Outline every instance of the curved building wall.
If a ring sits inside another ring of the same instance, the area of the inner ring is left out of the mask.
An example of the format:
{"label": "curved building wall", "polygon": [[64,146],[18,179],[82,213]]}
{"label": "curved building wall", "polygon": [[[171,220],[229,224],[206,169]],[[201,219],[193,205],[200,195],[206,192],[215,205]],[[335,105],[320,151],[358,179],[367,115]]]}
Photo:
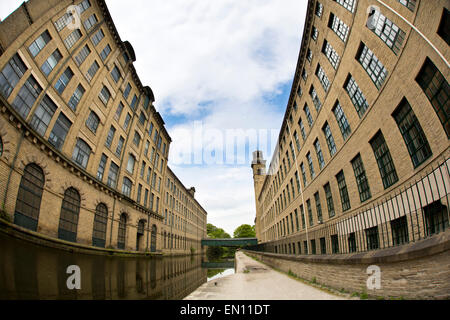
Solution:
{"label": "curved building wall", "polygon": [[[258,174],[258,166],[252,165],[255,179],[257,236],[266,250],[279,253],[312,254],[350,253],[388,247],[421,239],[447,229],[449,220],[448,195],[450,190],[449,169],[449,111],[448,88],[450,48],[448,34],[444,31],[449,7],[449,1],[345,0],[309,1],[305,30],[290,98],[280,133],[277,149],[266,174]],[[370,29],[369,13],[375,29]]]}

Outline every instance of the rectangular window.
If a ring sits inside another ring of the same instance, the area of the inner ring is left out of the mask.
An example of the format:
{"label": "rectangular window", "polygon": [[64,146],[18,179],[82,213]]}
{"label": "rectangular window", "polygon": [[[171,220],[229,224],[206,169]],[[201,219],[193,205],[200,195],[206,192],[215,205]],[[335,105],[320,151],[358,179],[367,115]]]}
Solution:
{"label": "rectangular window", "polygon": [[59,50],[57,48],[52,54],[43,64],[41,68],[41,69],[44,74],[44,75],[48,77],[51,72],[62,58],[62,56]]}
{"label": "rectangular window", "polygon": [[319,162],[319,166],[321,170],[325,165],[325,162],[323,156],[322,149],[321,151],[320,143],[318,139],[316,139],[314,143],[315,148],[317,156]]}
{"label": "rectangular window", "polygon": [[306,156],[307,156],[308,163],[310,172],[311,180],[313,180],[315,176],[315,173],[312,159],[311,154],[309,151]]}
{"label": "rectangular window", "polygon": [[294,132],[294,137],[296,145],[297,151],[300,151],[301,147],[297,131]]}
{"label": "rectangular window", "polygon": [[336,177],[338,184],[341,200],[343,213],[351,208],[350,201],[347,188],[344,173],[342,170],[336,175]]}
{"label": "rectangular window", "polygon": [[403,98],[400,104],[394,112],[393,116],[403,137],[415,169],[433,155],[424,132],[419,122],[406,98]]}
{"label": "rectangular window", "polygon": [[82,139],[78,138],[76,146],[75,146],[72,158],[75,162],[76,163],[83,168],[86,169],[89,159],[91,153],[91,149],[87,143],[82,140]]}
{"label": "rectangular window", "polygon": [[140,176],[143,180],[144,178],[146,164],[145,161],[142,161],[141,169],[140,174]]}
{"label": "rectangular window", "polygon": [[112,51],[111,48],[109,44],[108,43],[102,51],[101,50],[100,56],[103,62],[104,61],[105,61],[111,52]]}
{"label": "rectangular window", "polygon": [[440,37],[449,45],[450,45],[450,14],[448,9],[444,7],[442,15],[440,24],[437,32]]}
{"label": "rectangular window", "polygon": [[124,107],[125,106],[121,103],[123,102],[119,102],[119,104],[115,114],[115,119],[118,121],[119,120]]}
{"label": "rectangular window", "polygon": [[131,180],[125,177],[123,179],[122,192],[126,197],[130,197],[131,195],[132,188],[132,184]]}
{"label": "rectangular window", "polygon": [[121,136],[118,143],[116,150],[116,154],[119,158],[120,157],[123,147],[125,141],[123,137]]}
{"label": "rectangular window", "polygon": [[309,50],[308,48],[307,59],[311,64],[313,58],[313,54],[310,48]]}
{"label": "rectangular window", "polygon": [[132,110],[135,110],[136,106],[137,100],[138,99],[136,95],[134,95],[130,106]]}
{"label": "rectangular window", "polygon": [[301,132],[303,140],[306,140],[306,134],[302,119],[300,118],[298,123],[300,127]]}
{"label": "rectangular window", "polygon": [[401,245],[409,242],[408,227],[406,215],[402,217],[398,218],[390,222],[392,233],[393,245]]}
{"label": "rectangular window", "polygon": [[309,222],[309,226],[313,226],[314,225],[313,220],[312,209],[311,205],[311,201],[308,199],[306,203],[307,204],[308,218]]}
{"label": "rectangular window", "polygon": [[307,104],[305,104],[304,109],[304,111],[306,115],[309,126],[312,127],[313,123],[312,114],[311,116],[310,110]]}
{"label": "rectangular window", "polygon": [[316,209],[318,221],[319,223],[323,222],[322,217],[322,212],[320,198],[319,192],[316,192],[314,195],[316,205]]}
{"label": "rectangular window", "polygon": [[357,184],[361,202],[363,202],[371,198],[371,193],[367,177],[365,171],[361,156],[359,153],[351,162],[354,172]]}
{"label": "rectangular window", "polygon": [[107,156],[104,154],[102,154],[102,156],[99,165],[97,173],[97,177],[101,182],[103,179],[103,178],[105,170],[107,160]]}
{"label": "rectangular window", "polygon": [[92,111],[91,111],[88,118],[87,117],[86,126],[95,134],[96,134],[100,121],[99,117]]}
{"label": "rectangular window", "polygon": [[429,235],[437,234],[441,232],[445,231],[445,229],[449,227],[449,224],[447,207],[443,205],[440,200],[438,200],[424,207],[423,208],[423,213],[425,221],[425,227],[426,235],[431,236]]}
{"label": "rectangular window", "polygon": [[115,66],[111,72],[111,75],[114,81],[117,83],[121,77],[121,74],[117,66]]}
{"label": "rectangular window", "polygon": [[310,93],[310,95],[312,99],[317,112],[321,109],[322,104],[320,100],[314,87],[315,86],[311,86]]}
{"label": "rectangular window", "polygon": [[360,88],[351,74],[349,74],[346,81],[344,85],[344,87],[350,98],[360,118],[362,118],[369,106],[369,105],[365,97]]}
{"label": "rectangular window", "polygon": [[318,63],[316,71],[316,75],[318,78],[322,86],[326,93],[328,91],[330,86],[330,82],[323,68]]}
{"label": "rectangular window", "polygon": [[51,132],[48,140],[50,144],[52,144],[56,149],[61,150],[63,145],[65,141],[65,139],[72,124],[70,120],[61,112],[59,115],[57,120]]}
{"label": "rectangular window", "polygon": [[69,107],[75,112],[77,107],[85,92],[85,90],[80,83],[74,93],[70,99],[68,103]]}
{"label": "rectangular window", "polygon": [[320,18],[322,16],[323,12],[323,4],[322,4],[319,2],[316,3],[315,14]]}
{"label": "rectangular window", "polygon": [[96,60],[94,61],[90,68],[88,70],[85,76],[88,81],[91,82],[93,78],[99,69],[100,67]]}
{"label": "rectangular window", "polygon": [[352,13],[354,12],[355,8],[356,0],[333,0],[336,2]]}
{"label": "rectangular window", "polygon": [[117,184],[117,180],[119,171],[119,167],[113,162],[111,162],[107,182],[107,184],[109,187],[116,188]]}
{"label": "rectangular window", "polygon": [[386,79],[388,75],[388,71],[381,62],[374,54],[365,44],[361,42],[356,58],[360,63],[367,73],[377,88],[380,89]]}
{"label": "rectangular window", "polygon": [[303,163],[301,163],[300,168],[301,166],[302,175],[303,183],[306,188],[307,182],[306,173],[305,168]]}
{"label": "rectangular window", "polygon": [[123,96],[126,100],[127,99],[131,90],[131,86],[130,83],[128,83],[126,88],[123,94]]}
{"label": "rectangular window", "polygon": [[415,10],[416,2],[416,0],[396,0],[399,2],[410,10],[413,11]]}
{"label": "rectangular window", "polygon": [[36,102],[37,97],[41,94],[42,90],[41,86],[37,82],[35,78],[31,75],[24,84],[20,90],[18,94],[12,104],[13,108],[25,119],[26,119],[35,102]]}
{"label": "rectangular window", "polygon": [[80,15],[81,14],[88,9],[91,5],[89,0],[84,0],[78,5],[79,11]]}
{"label": "rectangular window", "polygon": [[57,107],[53,101],[46,95],[45,95],[39,106],[37,108],[31,120],[30,125],[38,133],[42,136],[44,136],[50,122],[54,114],[57,109]]}
{"label": "rectangular window", "polygon": [[0,75],[0,93],[7,99],[19,81],[27,70],[27,68],[18,54],[15,54],[1,72]]}
{"label": "rectangular window", "polygon": [[82,34],[80,30],[79,29],[75,29],[64,41],[65,45],[68,50],[70,50],[74,45],[82,36]]}
{"label": "rectangular window", "polygon": [[314,41],[317,41],[319,32],[317,28],[316,27],[312,27],[312,31],[311,36]]}
{"label": "rectangular window", "polygon": [[371,250],[378,249],[379,247],[379,242],[378,227],[376,226],[365,230],[367,245],[367,250]]}
{"label": "rectangular window", "polygon": [[86,30],[87,31],[88,31],[98,22],[97,18],[95,14],[93,14],[87,18],[84,22],[84,26]]}
{"label": "rectangular window", "polygon": [[335,212],[333,199],[330,185],[328,182],[324,187],[325,194],[326,196],[327,206],[328,210],[329,218],[331,218],[335,216]]}
{"label": "rectangular window", "polygon": [[91,51],[88,45],[85,45],[80,51],[76,57],[75,55],[75,61],[77,65],[77,66],[81,66],[83,62],[84,62],[91,52]]}
{"label": "rectangular window", "polygon": [[372,11],[369,15],[369,20],[366,25],[382,40],[395,54],[399,53],[405,37],[405,32],[396,25],[379,11],[373,8]]}
{"label": "rectangular window", "polygon": [[322,52],[327,58],[330,63],[335,70],[336,70],[339,64],[340,58],[336,51],[331,45],[328,41],[324,40],[324,43],[322,48]]}
{"label": "rectangular window", "polygon": [[109,148],[111,147],[115,134],[116,130],[114,126],[111,126],[109,131],[108,134],[105,144],[106,147]]}
{"label": "rectangular window", "polygon": [[139,123],[144,126],[146,121],[146,117],[143,111],[141,111],[139,118]]}
{"label": "rectangular window", "polygon": [[322,129],[324,133],[327,143],[329,150],[331,158],[337,151],[335,143],[329,124],[326,122],[323,127]]}
{"label": "rectangular window", "polygon": [[356,244],[356,237],[354,232],[352,232],[348,237],[348,243],[349,253],[352,253],[357,251]]}
{"label": "rectangular window", "polygon": [[339,245],[338,236],[336,233],[335,235],[331,235],[331,239],[332,253],[335,254],[339,253]]}
{"label": "rectangular window", "polygon": [[133,143],[138,147],[139,147],[141,139],[141,137],[137,131],[135,131],[134,140],[133,138]]}
{"label": "rectangular window", "polygon": [[101,41],[104,37],[105,36],[101,28],[100,30],[99,30],[93,35],[91,39],[95,47],[96,46],[101,42]]}
{"label": "rectangular window", "polygon": [[137,196],[137,200],[136,200],[139,205],[141,203],[141,201],[142,185],[140,184],[138,185]]}
{"label": "rectangular window", "polygon": [[66,13],[56,21],[54,23],[56,30],[59,32],[65,28],[68,24],[72,22],[73,17],[71,13]]}
{"label": "rectangular window", "polygon": [[323,238],[320,238],[320,244],[321,254],[326,254],[326,244],[325,237],[321,237]]}
{"label": "rectangular window", "polygon": [[74,74],[70,68],[67,68],[64,72],[60,77],[55,86],[56,91],[60,94],[62,94],[70,81],[74,75]]}
{"label": "rectangular window", "polygon": [[385,190],[386,189],[398,181],[398,177],[396,171],[390,152],[383,135],[381,131],[377,131],[379,132],[370,140],[370,143],[372,148],[377,162]]}
{"label": "rectangular window", "polygon": [[315,239],[314,239],[310,241],[311,243],[311,254],[315,255],[316,253],[316,243]]}
{"label": "rectangular window", "polygon": [[109,101],[111,96],[110,92],[107,87],[103,86],[103,87],[99,94],[99,99],[106,105],[107,105]]}
{"label": "rectangular window", "polygon": [[127,130],[129,123],[131,119],[131,115],[128,113],[124,122],[124,126],[123,124],[124,130]]}
{"label": "rectangular window", "polygon": [[339,102],[340,101],[336,101],[335,108],[334,106],[333,112],[335,115],[338,124],[342,134],[343,135],[343,139],[346,140],[347,138],[351,133],[351,129],[347,119]]}
{"label": "rectangular window", "polygon": [[443,126],[448,138],[450,138],[450,101],[449,97],[450,93],[450,88],[447,80],[431,60],[427,57],[424,64],[421,69],[421,70],[416,78],[416,81],[425,93],[432,105],[437,115]]}
{"label": "rectangular window", "polygon": [[340,18],[336,16],[332,13],[330,13],[329,24],[328,22],[328,27],[332,29],[339,38],[344,42],[346,42],[349,33],[349,29],[348,25],[343,22]]}
{"label": "rectangular window", "polygon": [[306,69],[303,69],[302,73],[302,77],[305,82],[307,81],[307,77],[308,77]]}
{"label": "rectangular window", "polygon": [[41,51],[52,39],[48,31],[46,30],[29,46],[29,50],[31,54],[32,57],[36,57]]}

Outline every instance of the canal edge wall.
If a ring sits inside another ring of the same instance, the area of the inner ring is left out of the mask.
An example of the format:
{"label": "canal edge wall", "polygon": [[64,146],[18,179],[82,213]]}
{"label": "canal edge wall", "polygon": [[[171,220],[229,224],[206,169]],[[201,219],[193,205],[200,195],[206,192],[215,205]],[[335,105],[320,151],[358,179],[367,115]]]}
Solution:
{"label": "canal edge wall", "polygon": [[[248,255],[259,260],[269,266],[302,279],[323,285],[339,291],[353,293],[363,293],[373,298],[434,299],[450,299],[450,230],[424,240],[402,246],[362,253],[334,255],[291,255],[242,250]],[[367,268],[372,265],[379,266],[381,274],[381,288],[369,290],[367,286],[368,278],[372,273],[368,274]]]}
{"label": "canal edge wall", "polygon": [[[16,225],[0,217],[0,232],[5,234],[11,237],[26,241],[37,245],[67,251],[73,253],[77,253],[95,255],[102,255],[120,257],[137,257],[158,258],[176,256],[182,256],[182,254],[176,253],[173,254],[157,252],[143,252],[122,250],[96,247],[66,241],[47,236],[41,233],[34,232]],[[192,254],[184,254],[185,256],[189,256]],[[196,253],[195,256],[201,253]]]}

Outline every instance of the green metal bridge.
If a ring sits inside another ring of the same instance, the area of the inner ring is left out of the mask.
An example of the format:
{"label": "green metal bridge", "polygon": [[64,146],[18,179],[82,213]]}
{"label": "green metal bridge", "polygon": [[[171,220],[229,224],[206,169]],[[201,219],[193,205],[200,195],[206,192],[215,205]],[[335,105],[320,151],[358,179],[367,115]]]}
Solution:
{"label": "green metal bridge", "polygon": [[201,246],[218,247],[220,246],[227,247],[252,246],[258,244],[257,238],[232,238],[216,239],[209,238],[205,239],[201,239]]}

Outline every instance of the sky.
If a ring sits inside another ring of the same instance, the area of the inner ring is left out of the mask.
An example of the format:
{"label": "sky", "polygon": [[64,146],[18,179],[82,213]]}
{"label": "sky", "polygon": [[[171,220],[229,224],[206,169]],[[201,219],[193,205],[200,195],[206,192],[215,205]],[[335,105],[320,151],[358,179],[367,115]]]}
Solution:
{"label": "sky", "polygon": [[[251,161],[251,152],[261,148],[269,164],[287,104],[296,67],[306,13],[307,0],[127,0],[105,0],[122,40],[127,40],[133,45],[137,60],[134,64],[142,83],[151,87],[155,96],[155,107],[162,115],[172,140],[168,164],[188,189],[193,185],[196,189],[196,198],[208,214],[208,222],[223,229],[230,234],[241,224],[254,224],[255,212],[255,202]],[[4,19],[24,1],[18,0],[0,0],[0,18]]]}

